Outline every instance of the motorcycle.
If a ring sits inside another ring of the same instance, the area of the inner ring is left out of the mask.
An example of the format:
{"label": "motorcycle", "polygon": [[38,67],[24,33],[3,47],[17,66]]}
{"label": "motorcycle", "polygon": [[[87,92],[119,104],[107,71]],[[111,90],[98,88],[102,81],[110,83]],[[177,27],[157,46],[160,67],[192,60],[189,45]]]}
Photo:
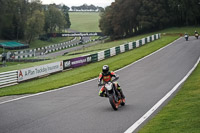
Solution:
{"label": "motorcycle", "polygon": [[125,99],[123,99],[120,93],[117,89],[115,89],[113,81],[109,81],[111,82],[107,82],[103,84],[98,85],[100,86],[104,86],[105,88],[105,92],[107,96],[109,99],[109,101],[111,105],[114,110],[118,110],[118,108],[120,105],[123,106],[125,105]]}
{"label": "motorcycle", "polygon": [[197,32],[195,35],[195,36],[198,40],[199,35]]}
{"label": "motorcycle", "polygon": [[186,35],[184,36],[186,40],[187,41],[188,41],[189,35],[188,34],[184,34]]}

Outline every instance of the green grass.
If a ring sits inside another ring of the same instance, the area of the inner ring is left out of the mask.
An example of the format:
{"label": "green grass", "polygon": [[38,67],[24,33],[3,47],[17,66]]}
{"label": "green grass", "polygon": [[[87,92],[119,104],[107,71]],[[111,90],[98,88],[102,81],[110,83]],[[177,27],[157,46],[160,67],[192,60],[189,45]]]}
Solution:
{"label": "green grass", "polygon": [[200,63],[192,74],[187,80],[182,87],[175,97],[151,120],[138,132],[141,133],[200,133]]}
{"label": "green grass", "polygon": [[99,25],[98,27],[99,23],[99,19],[100,19],[99,13],[91,12],[69,12],[70,19],[71,23],[71,25],[70,29],[71,29],[81,32],[100,32]]}
{"label": "green grass", "polygon": [[[61,87],[70,85],[93,78],[98,76],[99,72],[101,71],[101,67],[105,64],[108,64],[112,70],[116,70],[133,62],[151,53],[168,44],[179,37],[175,36],[165,36],[160,39],[156,41],[152,42],[141,47],[113,57],[100,62],[90,64],[79,68],[73,69],[69,71],[64,72],[55,74],[44,78],[21,83],[15,86],[12,86],[0,89],[0,96],[12,95],[23,94],[35,93],[48,90],[55,89]],[[93,73],[90,72],[92,71]],[[71,80],[66,80],[69,79]]]}
{"label": "green grass", "polygon": [[[17,65],[24,64],[26,62],[6,62],[6,64],[5,62],[6,66]],[[1,65],[4,63],[0,62],[0,66]]]}
{"label": "green grass", "polygon": [[166,29],[161,31],[161,33],[173,33],[177,34],[175,33],[181,34],[179,33],[183,34],[187,33],[192,36],[194,36],[194,34],[195,30],[199,32],[200,32],[200,28],[198,27],[193,27],[195,26],[191,27],[175,27]]}
{"label": "green grass", "polygon": [[72,37],[58,37],[54,38],[51,38],[50,41],[46,41],[36,40],[32,42],[31,41],[30,48],[37,48],[46,46],[55,44],[64,42],[69,41],[73,39]]}

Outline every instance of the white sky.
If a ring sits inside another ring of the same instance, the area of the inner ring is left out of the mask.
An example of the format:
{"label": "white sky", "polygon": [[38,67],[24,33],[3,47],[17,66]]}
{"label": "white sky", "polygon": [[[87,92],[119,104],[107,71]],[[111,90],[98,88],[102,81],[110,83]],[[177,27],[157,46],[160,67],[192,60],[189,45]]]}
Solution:
{"label": "white sky", "polygon": [[41,0],[43,4],[50,4],[54,3],[58,4],[62,4],[62,3],[69,7],[74,6],[79,6],[85,4],[90,5],[92,4],[96,6],[105,7],[111,5],[111,3],[115,1],[116,0]]}

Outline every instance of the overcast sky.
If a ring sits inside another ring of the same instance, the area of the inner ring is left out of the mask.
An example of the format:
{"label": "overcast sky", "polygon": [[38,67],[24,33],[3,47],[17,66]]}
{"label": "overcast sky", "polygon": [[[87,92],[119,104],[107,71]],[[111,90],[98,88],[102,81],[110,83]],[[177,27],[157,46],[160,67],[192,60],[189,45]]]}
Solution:
{"label": "overcast sky", "polygon": [[90,5],[92,4],[96,6],[105,7],[111,5],[111,3],[115,1],[116,0],[41,0],[43,4],[50,4],[54,3],[58,4],[62,4],[62,3],[69,7],[74,6],[79,6],[85,4]]}

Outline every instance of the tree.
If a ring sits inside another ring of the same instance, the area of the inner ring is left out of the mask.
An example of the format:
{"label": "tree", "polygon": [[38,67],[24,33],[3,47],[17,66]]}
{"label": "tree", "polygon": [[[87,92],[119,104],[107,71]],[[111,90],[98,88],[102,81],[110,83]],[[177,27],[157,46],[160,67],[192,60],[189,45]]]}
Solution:
{"label": "tree", "polygon": [[70,8],[64,5],[62,8],[62,12],[63,12],[66,23],[64,26],[64,28],[70,28],[71,24],[68,11],[69,11]]}
{"label": "tree", "polygon": [[169,21],[167,11],[166,13],[165,3],[161,0],[142,0],[141,3],[142,7],[141,5],[137,19],[138,23],[139,21],[139,26],[140,30],[151,31],[158,29],[162,29],[163,28],[167,25]]}
{"label": "tree", "polygon": [[[124,36],[129,36],[133,35],[133,32],[137,32],[138,22],[136,18],[137,18],[138,13],[140,6],[140,2],[139,4],[138,0],[127,0],[125,1],[121,1],[118,8],[119,10],[116,15],[117,16],[118,14],[118,20],[121,24],[124,30]],[[123,12],[120,11],[124,10],[123,11]],[[120,2],[119,0],[118,1]]]}
{"label": "tree", "polygon": [[57,27],[58,28],[60,32],[63,28],[64,30],[64,24],[65,26],[67,22],[66,21],[64,17],[64,14],[58,9],[53,5],[51,5],[47,8],[49,9],[45,12],[45,24],[44,28],[47,33],[50,32],[50,33],[55,32],[57,31]]}
{"label": "tree", "polygon": [[5,39],[22,39],[24,37],[24,33],[25,27],[24,27],[26,20],[26,13],[27,7],[26,9],[28,2],[24,0],[19,0],[11,1],[13,0],[8,0],[1,3],[3,4],[1,9],[3,13],[1,14],[2,18],[1,23],[2,26],[1,31],[1,36]]}
{"label": "tree", "polygon": [[111,39],[116,39],[124,37],[133,35],[134,30],[136,33],[137,31],[138,22],[136,20],[137,12],[138,14],[139,2],[136,0],[125,0],[127,1],[120,0],[116,0],[111,6],[107,7],[103,13],[102,13],[99,26],[102,31],[105,35],[107,35],[111,36]]}
{"label": "tree", "polygon": [[200,1],[198,0],[169,0],[170,11],[174,19],[173,18],[173,22],[177,25],[181,26],[182,25],[195,25],[193,24],[197,25],[200,24],[200,13],[199,15],[200,9]]}
{"label": "tree", "polygon": [[[12,39],[10,40],[19,39],[24,39],[25,35],[26,25],[27,19],[31,13],[35,11],[36,9],[38,10],[41,6],[41,2],[40,0],[36,0],[30,3],[29,0],[8,0],[4,1],[0,0],[0,37],[4,39]],[[34,7],[33,5],[34,3]],[[36,7],[37,5],[37,9]]]}
{"label": "tree", "polygon": [[5,12],[5,7],[4,9],[5,3],[5,1],[1,0],[0,1],[0,15],[1,13],[0,18],[0,37],[1,37],[3,25],[3,22],[2,22],[4,18],[3,19],[3,15]]}
{"label": "tree", "polygon": [[112,24],[111,24],[113,16],[112,15],[112,8],[109,6],[105,8],[105,11],[100,14],[101,19],[99,21],[99,26],[101,30],[104,35],[111,36],[111,39],[114,39],[114,35],[113,37],[114,32],[112,26]]}
{"label": "tree", "polygon": [[43,30],[45,18],[44,13],[38,10],[35,10],[32,15],[27,21],[27,26],[26,31],[27,41],[29,45],[30,43],[30,42],[41,34],[43,33]]}

